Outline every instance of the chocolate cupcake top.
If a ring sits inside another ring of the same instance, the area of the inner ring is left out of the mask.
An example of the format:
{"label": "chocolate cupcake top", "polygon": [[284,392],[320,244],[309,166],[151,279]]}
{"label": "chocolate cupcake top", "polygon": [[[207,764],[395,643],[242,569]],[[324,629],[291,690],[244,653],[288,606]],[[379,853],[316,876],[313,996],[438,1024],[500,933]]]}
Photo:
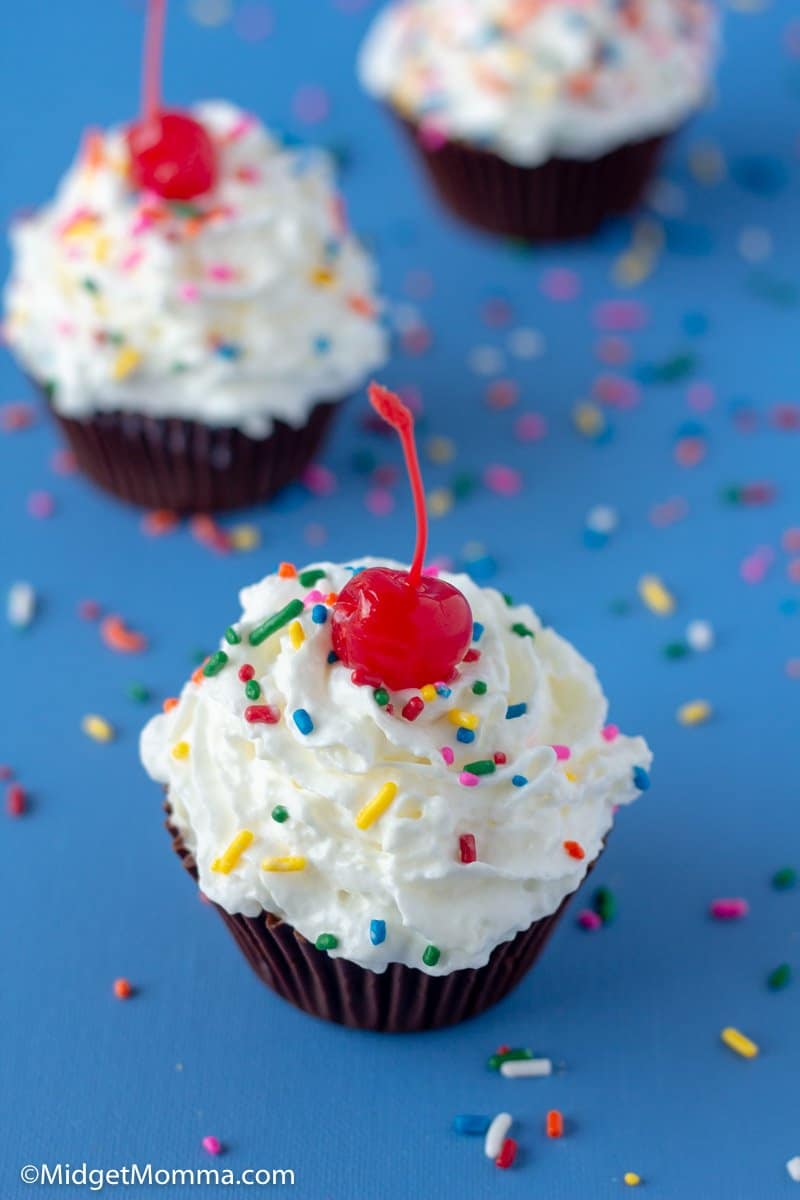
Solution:
{"label": "chocolate cupcake top", "polygon": [[32,376],[50,388],[53,404],[62,414],[77,418],[108,409],[195,420],[211,425],[236,427],[253,437],[267,437],[276,418],[300,428],[317,402],[347,396],[387,355],[372,261],[350,232],[325,153],[282,146],[255,118],[226,102],[202,103],[192,110],[212,141],[216,163],[214,186],[190,201],[170,200],[132,184],[130,148],[123,129],[91,133],[49,205],[16,224],[12,232],[13,266],[6,293],[6,338]]}
{"label": "chocolate cupcake top", "polygon": [[455,672],[447,681],[394,690],[338,659],[333,647],[351,643],[353,612],[336,612],[337,596],[360,571],[395,565],[368,558],[345,566],[322,562],[298,571],[289,565],[241,593],[242,615],[225,633],[216,652],[142,733],[141,756],[151,777],[166,786],[175,823],[196,860],[202,891],[231,914],[276,913],[319,947],[379,973],[394,961],[437,975],[485,965],[494,947],[550,913],[578,886],[612,825],[614,810],[647,787],[651,755],[643,739],[625,737],[607,723],[607,704],[592,667],[562,637],[542,626],[533,611],[461,576],[440,575],[439,600],[454,584],[475,620]]}
{"label": "chocolate cupcake top", "polygon": [[449,139],[477,144],[518,165],[537,166],[552,157],[593,159],[627,143],[668,133],[703,102],[714,48],[715,22],[707,0],[398,0],[378,17],[364,46],[359,64],[364,85],[419,127],[429,145]]}

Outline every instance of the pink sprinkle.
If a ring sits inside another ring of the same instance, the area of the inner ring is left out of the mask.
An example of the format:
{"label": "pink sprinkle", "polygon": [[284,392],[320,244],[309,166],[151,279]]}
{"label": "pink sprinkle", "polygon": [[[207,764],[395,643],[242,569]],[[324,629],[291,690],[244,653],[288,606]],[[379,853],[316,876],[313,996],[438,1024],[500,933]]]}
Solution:
{"label": "pink sprinkle", "polygon": [[139,264],[144,256],[144,251],[139,247],[132,250],[122,258],[120,265],[122,270],[127,271],[131,270]]}
{"label": "pink sprinkle", "polygon": [[252,0],[237,7],[233,22],[235,32],[246,42],[254,43],[264,40],[271,34],[274,27],[274,14],[271,8],[260,0]]}
{"label": "pink sprinkle", "polygon": [[522,476],[515,468],[498,464],[492,464],[487,467],[484,473],[484,482],[489,489],[499,495],[510,497],[518,494],[522,489]]}
{"label": "pink sprinkle", "polygon": [[749,911],[749,906],[746,900],[739,898],[724,898],[715,900],[710,904],[710,912],[713,917],[722,920],[733,920],[745,917]]}
{"label": "pink sprinkle", "polygon": [[555,751],[557,760],[560,761],[565,761],[571,758],[571,751],[569,747],[562,745],[553,745],[551,748]]}
{"label": "pink sprinkle", "polygon": [[222,1144],[218,1138],[212,1135],[206,1135],[202,1140],[202,1147],[210,1154],[216,1156],[222,1154]]}
{"label": "pink sprinkle", "polygon": [[687,405],[696,412],[703,412],[712,408],[716,402],[716,393],[713,385],[707,382],[696,381],[687,388]]}
{"label": "pink sprinkle", "polygon": [[454,760],[454,752],[452,748],[448,746],[444,746],[440,748],[441,757],[447,766],[453,765]]}
{"label": "pink sprinkle", "polygon": [[631,332],[642,328],[648,323],[649,317],[648,311],[640,302],[625,300],[610,300],[597,305],[593,314],[595,325],[600,329],[617,332],[622,331]]}
{"label": "pink sprinkle", "polygon": [[337,482],[336,475],[328,468],[321,464],[313,463],[308,466],[303,474],[303,483],[312,494],[318,496],[328,496],[336,492]]}
{"label": "pink sprinkle", "polygon": [[800,558],[792,559],[787,566],[787,575],[791,582],[796,583],[800,583]]}
{"label": "pink sprinkle", "polygon": [[621,366],[627,364],[632,356],[631,346],[625,339],[618,337],[604,337],[597,342],[595,348],[595,355],[603,363],[610,366]]}
{"label": "pink sprinkle", "polygon": [[404,332],[401,337],[401,344],[404,351],[411,356],[419,356],[425,353],[431,346],[433,339],[432,331],[420,322]]}
{"label": "pink sprinkle", "polygon": [[640,400],[640,390],[636,383],[622,376],[607,374],[596,377],[593,386],[594,395],[603,403],[620,410],[627,410],[636,406]]}
{"label": "pink sprinkle", "polygon": [[757,548],[754,552],[743,560],[740,566],[740,574],[743,580],[750,584],[756,584],[762,582],[774,560],[774,553],[771,548],[762,546]]}
{"label": "pink sprinkle", "polygon": [[51,466],[53,471],[58,475],[67,476],[73,474],[77,471],[77,463],[73,452],[63,448],[59,448],[54,451],[51,457]]}
{"label": "pink sprinkle", "polygon": [[649,514],[649,521],[657,528],[664,528],[683,519],[688,515],[689,509],[688,501],[681,497],[675,497],[652,507]]}
{"label": "pink sprinkle", "polygon": [[365,499],[365,503],[368,510],[375,516],[387,516],[392,512],[395,506],[395,501],[392,493],[383,488],[372,488],[367,493]]}
{"label": "pink sprinkle", "polygon": [[524,441],[537,441],[543,439],[547,433],[547,424],[545,419],[540,413],[525,413],[518,418],[515,425],[515,434],[518,439]]}
{"label": "pink sprinkle", "polygon": [[331,108],[331,100],[329,94],[320,85],[310,84],[299,88],[295,94],[292,105],[294,113],[298,120],[308,124],[315,124],[323,121],[329,116]]}
{"label": "pink sprinkle", "polygon": [[446,134],[429,121],[423,121],[417,129],[417,138],[422,148],[430,152],[435,152],[441,150],[447,143],[448,139]]}
{"label": "pink sprinkle", "polygon": [[179,294],[182,300],[186,302],[194,302],[200,297],[200,289],[196,284],[189,282],[184,282],[179,287]]}
{"label": "pink sprinkle", "polygon": [[602,921],[599,915],[591,910],[585,909],[578,914],[577,922],[584,930],[593,931],[601,927]]}
{"label": "pink sprinkle", "polygon": [[788,677],[792,679],[800,679],[800,658],[789,658],[785,665],[785,671]]}
{"label": "pink sprinkle", "polygon": [[56,329],[59,334],[63,336],[70,336],[74,334],[75,330],[75,326],[73,322],[62,318],[57,321],[56,325]]}
{"label": "pink sprinkle", "polygon": [[700,465],[707,456],[707,446],[705,440],[700,437],[685,437],[678,440],[674,449],[674,457],[679,466],[690,468]]}
{"label": "pink sprinkle", "polygon": [[101,611],[101,606],[96,600],[84,600],[79,603],[78,608],[78,615],[83,620],[90,621],[94,621],[99,618]]}
{"label": "pink sprinkle", "polygon": [[238,140],[257,124],[257,119],[252,113],[245,113],[233,126],[227,135],[227,141],[232,142]]}
{"label": "pink sprinkle", "polygon": [[499,379],[491,382],[487,388],[487,399],[490,406],[496,409],[503,409],[513,406],[519,399],[519,386],[515,381],[507,379]]}
{"label": "pink sprinkle", "polygon": [[459,774],[459,781],[462,786],[469,787],[476,787],[480,782],[479,777],[467,771],[464,771]]}
{"label": "pink sprinkle", "polygon": [[206,272],[209,277],[217,281],[229,281],[235,278],[237,273],[234,268],[228,264],[222,263],[208,265]]}
{"label": "pink sprinkle", "polygon": [[800,552],[800,527],[791,527],[786,530],[783,535],[781,544],[784,551],[788,553]]}
{"label": "pink sprinkle", "polygon": [[324,596],[322,592],[315,588],[306,595],[303,602],[306,608],[310,607],[324,600]]}
{"label": "pink sprinkle", "polygon": [[541,290],[545,296],[556,302],[565,302],[573,300],[581,293],[581,282],[579,277],[574,271],[564,268],[555,268],[545,272],[540,284]]}
{"label": "pink sprinkle", "polygon": [[53,497],[49,492],[41,491],[37,491],[30,494],[27,501],[27,510],[32,517],[39,519],[46,519],[53,515],[55,508],[55,501]]}

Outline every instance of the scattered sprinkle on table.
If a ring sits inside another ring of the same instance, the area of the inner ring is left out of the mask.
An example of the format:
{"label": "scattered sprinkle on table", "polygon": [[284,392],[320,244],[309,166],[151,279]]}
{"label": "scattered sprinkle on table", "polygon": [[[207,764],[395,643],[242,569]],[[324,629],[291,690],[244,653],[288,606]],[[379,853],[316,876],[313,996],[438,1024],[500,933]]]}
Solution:
{"label": "scattered sprinkle on table", "polygon": [[81,728],[84,733],[93,740],[102,743],[107,743],[113,741],[116,735],[114,728],[108,720],[96,714],[88,714],[81,720]]}
{"label": "scattered sprinkle on table", "polygon": [[759,1049],[755,1042],[734,1027],[725,1027],[720,1034],[722,1042],[740,1056],[749,1059],[755,1058],[759,1054]]}

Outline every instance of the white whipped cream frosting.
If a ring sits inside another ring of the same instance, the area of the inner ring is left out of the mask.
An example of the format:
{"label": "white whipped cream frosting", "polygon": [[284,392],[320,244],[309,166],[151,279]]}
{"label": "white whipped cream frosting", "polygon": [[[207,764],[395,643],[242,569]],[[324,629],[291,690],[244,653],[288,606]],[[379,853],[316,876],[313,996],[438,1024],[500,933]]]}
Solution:
{"label": "white whipped cream frosting", "polygon": [[89,154],[83,149],[60,185],[53,201],[12,229],[12,270],[6,291],[6,339],[33,378],[52,387],[54,405],[63,415],[81,418],[105,409],[195,420],[214,426],[233,426],[254,437],[267,437],[276,418],[300,428],[317,401],[342,399],[386,359],[387,341],[380,317],[373,262],[349,231],[326,153],[282,146],[255,118],[226,102],[200,103],[192,113],[205,126],[217,148],[218,178],[212,191],[184,204],[131,188],[123,128],[95,134]]}
{"label": "white whipped cream frosting", "polygon": [[[312,942],[329,933],[339,942],[331,952],[379,973],[394,961],[438,975],[484,965],[495,947],[553,911],[578,887],[612,825],[615,807],[632,801],[646,782],[651,755],[643,739],[625,737],[606,727],[607,703],[591,665],[524,605],[510,606],[496,590],[480,588],[465,575],[442,575],[464,592],[483,631],[473,645],[481,657],[462,664],[449,696],[437,695],[412,723],[400,712],[415,690],[392,694],[393,713],[377,703],[371,687],[354,685],[349,668],[329,661],[331,620],[315,624],[312,605],[323,602],[296,578],[269,577],[240,593],[243,613],[235,625],[241,644],[219,643],[230,659],[217,675],[186,684],[176,706],[148,722],[141,739],[142,760],[152,778],[167,787],[175,823],[196,859],[201,891],[231,914],[276,913]],[[306,638],[297,649],[286,625],[256,648],[247,642],[250,631],[297,597],[307,602],[300,620]],[[278,724],[251,724],[243,717],[249,703],[237,671],[251,663],[265,703],[281,711]],[[389,782],[397,785],[396,795],[381,817],[365,830],[357,827],[355,815]],[[312,589],[325,595],[343,588],[354,568],[321,562],[325,575]],[[472,787],[461,782],[464,767],[502,752],[507,761]],[[227,875],[212,866],[245,829],[254,839]],[[465,745],[448,713],[463,710],[479,718],[474,742]],[[305,859],[305,869],[282,873],[261,868],[266,859],[289,856]],[[462,863],[459,838],[472,834],[478,861]],[[302,708],[313,721],[313,730],[304,736],[293,717]],[[372,921],[385,922],[385,940],[373,945]],[[427,966],[421,958],[429,945],[440,950],[439,962]],[[511,705],[528,705],[524,715],[507,715]],[[289,813],[282,823],[272,817],[277,805]],[[398,565],[365,558],[358,566]],[[485,694],[472,691],[477,680],[486,684]]]}
{"label": "white whipped cream frosting", "polygon": [[670,132],[704,101],[715,47],[715,20],[706,0],[399,0],[377,17],[359,57],[361,79],[368,90],[391,104],[400,114],[435,135],[486,147],[515,164],[535,166],[553,157],[593,159],[625,144]]}

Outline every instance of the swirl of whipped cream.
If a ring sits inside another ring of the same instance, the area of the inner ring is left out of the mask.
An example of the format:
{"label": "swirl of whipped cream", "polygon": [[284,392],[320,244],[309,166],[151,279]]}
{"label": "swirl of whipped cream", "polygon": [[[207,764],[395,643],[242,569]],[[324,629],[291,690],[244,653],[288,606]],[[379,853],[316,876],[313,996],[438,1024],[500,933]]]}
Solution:
{"label": "swirl of whipped cream", "polygon": [[213,191],[190,202],[172,202],[131,188],[124,129],[93,133],[50,204],[12,229],[13,266],[6,292],[6,339],[34,379],[50,387],[54,406],[63,415],[80,418],[105,409],[195,420],[214,426],[233,426],[254,437],[267,437],[276,418],[300,428],[317,401],[342,399],[386,359],[387,340],[380,316],[372,261],[350,232],[325,152],[284,148],[254,117],[226,102],[198,104],[193,113],[211,135],[217,149],[218,179]]}
{"label": "swirl of whipped cream", "polygon": [[365,88],[388,102],[403,116],[436,136],[480,145],[519,165],[536,166],[554,156],[591,160],[625,144],[670,132],[701,104],[705,96],[715,44],[715,20],[706,0],[519,0],[399,0],[378,16],[361,51],[360,72]]}
{"label": "swirl of whipped cream", "polygon": [[[466,594],[476,622],[473,646],[452,683],[424,690],[424,710],[412,721],[401,715],[414,690],[383,696],[352,682],[350,669],[332,660],[328,606],[356,568],[321,562],[292,579],[272,575],[241,593],[243,614],[221,642],[222,650],[183,692],[172,708],[150,720],[141,737],[142,760],[151,777],[167,787],[174,820],[196,860],[201,890],[230,914],[278,914],[312,942],[325,933],[337,939],[332,952],[378,973],[395,961],[438,975],[484,965],[495,947],[550,913],[579,885],[612,825],[615,806],[630,802],[646,784],[651,755],[642,738],[626,738],[605,725],[607,704],[592,668],[567,642],[540,624],[530,607],[509,605],[497,591],[480,588],[464,575],[444,576]],[[254,646],[249,636],[278,612],[285,624]],[[462,839],[474,839],[474,862],[462,859]],[[396,565],[366,558],[358,566]]]}

